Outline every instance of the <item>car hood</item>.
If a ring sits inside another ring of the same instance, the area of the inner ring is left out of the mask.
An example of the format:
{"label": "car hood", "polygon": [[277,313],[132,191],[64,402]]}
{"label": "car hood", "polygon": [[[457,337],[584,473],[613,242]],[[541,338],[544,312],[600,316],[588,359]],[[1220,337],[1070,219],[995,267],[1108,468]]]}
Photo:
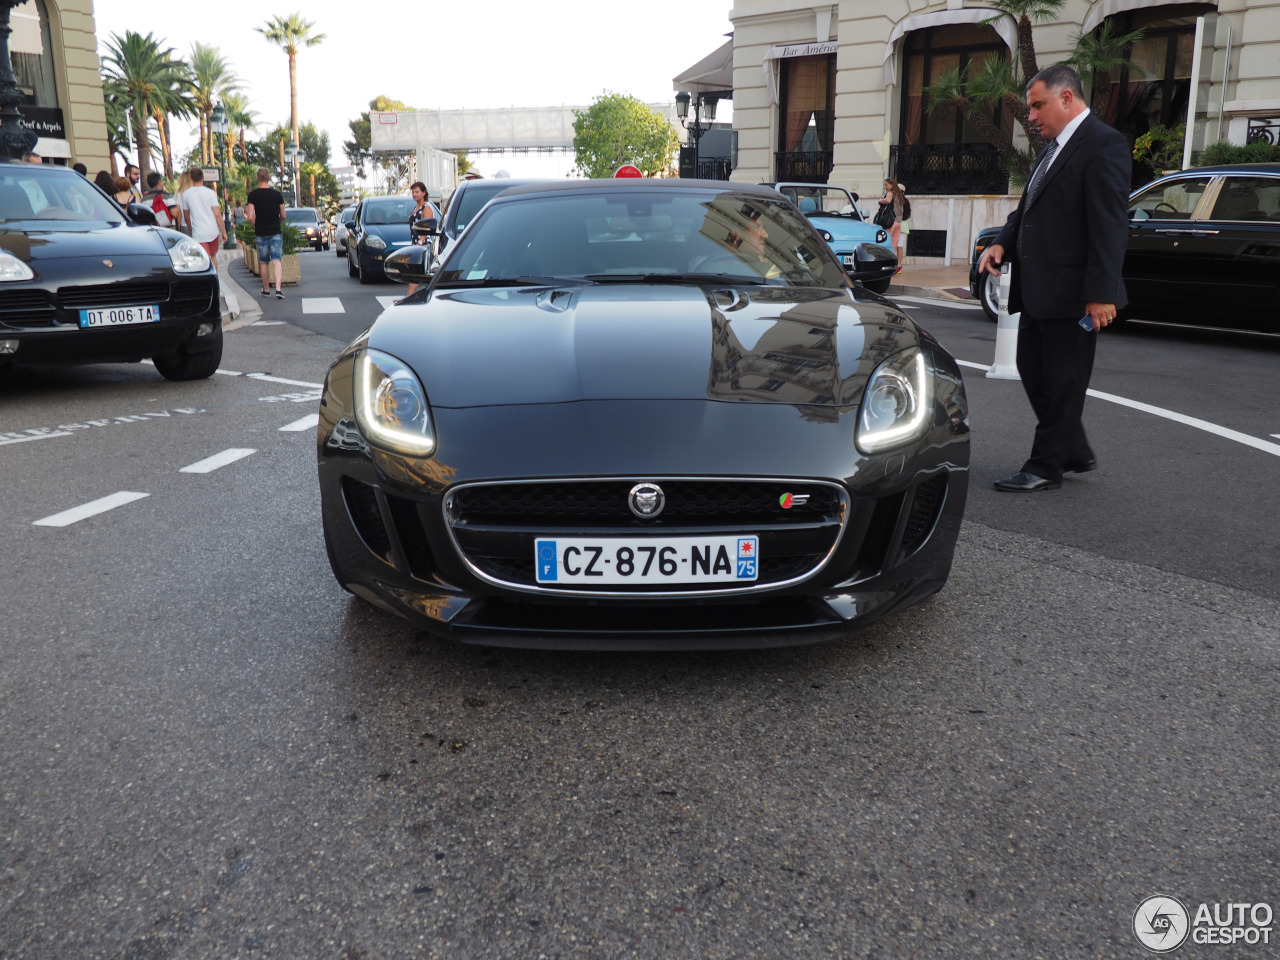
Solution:
{"label": "car hood", "polygon": [[50,229],[49,223],[40,221],[11,221],[0,228],[0,248],[26,262],[35,264],[42,260],[60,260],[80,257],[100,259],[104,258],[152,255],[169,264],[167,236],[174,243],[184,238],[181,234],[157,228],[123,225],[113,226],[102,222],[78,224],[69,229],[63,223],[56,229]]}
{"label": "car hood", "polygon": [[828,231],[835,240],[849,240],[855,242],[875,242],[879,228],[873,224],[845,217],[821,216],[823,217],[811,217],[810,221],[816,229]]}
{"label": "car hood", "polygon": [[712,291],[692,287],[596,286],[504,288],[438,291],[425,302],[392,307],[368,331],[367,345],[395,356],[416,370],[434,407],[467,407],[629,399],[704,399],[815,407],[856,406],[872,370],[887,356],[918,342],[919,331],[907,316],[887,302],[858,291],[768,287]]}

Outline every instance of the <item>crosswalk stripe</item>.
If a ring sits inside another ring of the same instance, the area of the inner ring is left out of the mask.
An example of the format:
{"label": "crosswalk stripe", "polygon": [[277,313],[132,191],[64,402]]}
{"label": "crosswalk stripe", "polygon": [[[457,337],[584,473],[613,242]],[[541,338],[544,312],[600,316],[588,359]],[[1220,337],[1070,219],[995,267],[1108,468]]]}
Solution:
{"label": "crosswalk stripe", "polygon": [[303,314],[341,314],[346,312],[339,297],[307,297],[302,299]]}
{"label": "crosswalk stripe", "polygon": [[231,448],[182,468],[179,472],[196,473],[208,473],[255,453],[256,449],[240,448]]}
{"label": "crosswalk stripe", "polygon": [[280,427],[278,431],[287,432],[300,432],[318,427],[319,419],[319,414],[311,414],[293,422]]}
{"label": "crosswalk stripe", "polygon": [[122,491],[39,520],[34,521],[34,525],[54,527],[62,527],[105,512],[134,501],[147,497],[148,493]]}

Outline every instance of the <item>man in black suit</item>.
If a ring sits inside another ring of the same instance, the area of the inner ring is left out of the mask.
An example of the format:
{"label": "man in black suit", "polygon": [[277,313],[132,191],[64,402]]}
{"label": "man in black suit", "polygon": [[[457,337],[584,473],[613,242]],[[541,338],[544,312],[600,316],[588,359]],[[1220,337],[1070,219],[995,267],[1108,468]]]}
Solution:
{"label": "man in black suit", "polygon": [[1063,472],[1088,472],[1098,466],[1080,421],[1093,365],[1097,332],[1114,320],[1117,310],[1128,302],[1121,274],[1127,242],[1127,201],[1131,170],[1130,151],[1122,135],[1089,112],[1078,75],[1068,66],[1056,65],[1040,71],[1026,86],[1030,120],[1050,142],[1038,157],[1022,199],[997,238],[980,259],[979,270],[998,274],[1001,262],[1013,262],[1009,310],[1020,313],[1016,365],[1038,421],[1030,457],[1019,472],[994,484],[997,491],[1028,492],[1060,488]]}

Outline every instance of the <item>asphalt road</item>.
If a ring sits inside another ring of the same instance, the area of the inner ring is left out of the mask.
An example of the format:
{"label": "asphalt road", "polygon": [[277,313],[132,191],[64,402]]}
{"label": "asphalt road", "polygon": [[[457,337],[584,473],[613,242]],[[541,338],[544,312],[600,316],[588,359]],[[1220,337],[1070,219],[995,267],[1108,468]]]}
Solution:
{"label": "asphalt road", "polygon": [[[582,655],[477,650],[436,642],[344,593],[331,579],[320,538],[312,430],[280,430],[311,414],[327,362],[402,287],[360,287],[332,253],[303,254],[304,283],[283,302],[264,302],[261,323],[228,332],[223,374],[197,384],[167,384],[148,367],[91,367],[0,382],[0,437],[47,427],[65,435],[0,445],[3,618],[0,629],[0,957],[9,958],[788,957],[1141,957],[1131,918],[1143,897],[1163,892],[1189,903],[1276,901],[1280,611],[1276,454],[1114,403],[1091,400],[1086,415],[1103,468],[1046,495],[998,496],[987,484],[1022,463],[1032,424],[1019,386],[967,369],[974,432],[974,484],[951,583],[933,600],[835,645],[740,654]],[[1274,341],[1135,329],[1102,343],[1093,387],[1268,440],[1280,427],[1269,404],[1279,351]],[[914,303],[910,307],[962,361],[990,363],[995,329],[977,313]],[[35,522],[114,493],[146,494],[115,509],[56,528]],[[1270,956],[1276,948],[1185,944],[1176,957]],[[227,450],[251,451],[207,473],[182,471]],[[304,298],[339,298],[343,314],[304,314]]]}

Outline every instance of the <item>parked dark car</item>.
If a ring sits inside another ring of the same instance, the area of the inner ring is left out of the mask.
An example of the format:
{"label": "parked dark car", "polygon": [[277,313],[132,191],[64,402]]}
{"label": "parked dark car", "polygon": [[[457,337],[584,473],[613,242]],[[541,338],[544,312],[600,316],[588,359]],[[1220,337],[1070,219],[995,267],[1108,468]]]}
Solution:
{"label": "parked dark car", "polygon": [[831,248],[849,275],[876,293],[886,292],[898,267],[898,259],[885,229],[865,219],[856,204],[858,198],[843,187],[826,184],[775,182],[762,185],[771,187],[784,195],[808,217]]}
{"label": "parked dark car", "polygon": [[287,207],[286,212],[286,222],[298,230],[304,241],[317,251],[330,249],[330,241],[328,224],[320,216],[316,208],[312,207]]}
{"label": "parked dark car", "polygon": [[508,189],[546,181],[536,178],[496,178],[464,180],[460,183],[450,197],[442,214],[442,220],[438,228],[435,251],[438,258],[443,258],[449,244],[455,241],[470,222],[489,200]]}
{"label": "parked dark car", "polygon": [[370,283],[383,276],[383,263],[387,255],[411,243],[409,217],[416,205],[410,196],[368,198],[361,202],[347,228],[347,259],[349,276],[359,278],[362,284]]}
{"label": "parked dark car", "polygon": [[[1280,332],[1280,164],[1240,164],[1184,170],[1158,179],[1133,192],[1129,200],[1129,234],[1123,274],[1129,302],[1119,319],[1137,319]],[[969,285],[991,318],[995,319],[994,278],[978,278],[975,266],[982,250],[993,240],[999,228],[990,228],[978,234]]]}
{"label": "parked dark car", "polygon": [[0,163],[0,371],[10,367],[153,360],[157,370],[171,381],[209,377],[217,368],[223,354],[218,275],[202,246],[181,233],[155,226],[154,216],[142,206],[131,205],[127,213],[90,181],[68,168],[24,163]]}
{"label": "parked dark car", "polygon": [[[949,574],[968,487],[969,431],[964,386],[955,360],[905,313],[851,281],[808,220],[776,192],[744,184],[637,179],[554,182],[510,189],[484,206],[423,290],[386,311],[331,365],[321,400],[318,451],[324,537],[335,577],[349,591],[438,635],[481,644],[602,649],[773,646],[838,638],[941,590]],[[388,257],[387,275],[414,282],[425,281],[430,251],[412,246]]]}

